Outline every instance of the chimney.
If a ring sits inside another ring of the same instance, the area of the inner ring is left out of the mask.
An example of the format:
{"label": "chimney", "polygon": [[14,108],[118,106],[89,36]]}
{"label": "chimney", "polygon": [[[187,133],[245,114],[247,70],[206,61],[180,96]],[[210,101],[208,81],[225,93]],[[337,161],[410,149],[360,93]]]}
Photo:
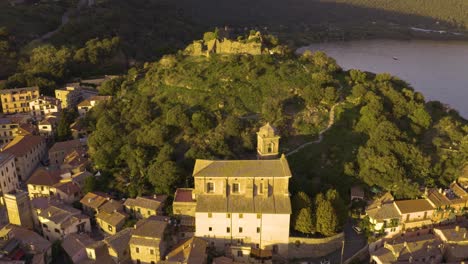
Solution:
{"label": "chimney", "polygon": [[463,235],[463,239],[466,239],[467,237],[467,232],[465,231]]}
{"label": "chimney", "polygon": [[155,193],[153,196],[153,199],[157,199],[157,195]]}
{"label": "chimney", "polygon": [[460,226],[457,225],[455,228],[455,231],[458,232],[460,231]]}
{"label": "chimney", "polygon": [[403,247],[404,246],[406,248],[408,246],[407,241],[404,241]]}
{"label": "chimney", "polygon": [[442,188],[439,188],[438,192],[441,193],[442,193]]}

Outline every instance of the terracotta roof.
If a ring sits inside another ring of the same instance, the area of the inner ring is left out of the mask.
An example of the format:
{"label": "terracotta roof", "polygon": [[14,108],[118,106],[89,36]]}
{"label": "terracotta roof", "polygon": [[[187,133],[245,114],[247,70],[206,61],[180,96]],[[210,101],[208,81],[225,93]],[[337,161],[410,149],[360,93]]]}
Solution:
{"label": "terracotta roof", "polygon": [[443,194],[438,191],[438,190],[434,188],[429,190],[428,189],[427,198],[435,207],[442,207],[449,206],[451,203],[449,199]]}
{"label": "terracotta roof", "polygon": [[458,183],[454,182],[450,185],[450,187],[455,194],[456,195],[461,198],[468,198],[468,192],[459,185]]}
{"label": "terracotta roof", "polygon": [[463,226],[455,226],[451,225],[453,226],[445,226],[434,228],[436,232],[436,234],[439,233],[442,235],[442,239],[447,242],[452,243],[464,243],[464,242],[468,243],[468,228],[467,228]]}
{"label": "terracotta roof", "polygon": [[390,192],[388,192],[386,193],[374,200],[367,206],[366,210],[368,210],[376,208],[388,203],[393,203],[394,199]]}
{"label": "terracotta roof", "polygon": [[97,209],[107,201],[110,197],[109,195],[100,193],[89,192],[80,200],[80,204],[81,203],[85,206],[92,208],[96,210]]}
{"label": "terracotta roof", "polygon": [[129,242],[134,229],[132,228],[126,228],[122,230],[113,235],[109,236],[108,237],[104,239],[104,241],[108,246],[109,247],[113,249],[117,252],[121,253],[128,248]]}
{"label": "terracotta roof", "polygon": [[59,170],[50,170],[46,168],[42,167],[38,167],[34,172],[29,179],[28,178],[27,184],[35,185],[52,186],[58,183],[61,179]]}
{"label": "terracotta roof", "polygon": [[62,142],[58,142],[56,143],[50,148],[49,153],[62,151],[60,152],[68,153],[76,149],[81,149],[86,146],[86,142],[80,139],[73,139],[75,140],[71,140]]}
{"label": "terracotta roof", "polygon": [[291,205],[289,197],[290,196],[284,195],[260,196],[248,197],[237,195],[224,196],[222,195],[205,195],[203,194],[198,196],[196,206],[196,212],[220,212],[243,213],[258,213],[281,214],[291,214]]}
{"label": "terracotta roof", "polygon": [[391,219],[397,219],[401,216],[396,208],[394,203],[388,203],[384,204],[380,207],[375,207],[371,209],[366,209],[366,213],[369,217],[374,219],[378,221],[381,221]]}
{"label": "terracotta roof", "polygon": [[408,200],[396,201],[395,204],[401,213],[401,214],[405,214],[417,212],[421,212],[425,211],[434,210],[433,206],[425,199],[418,199],[416,200]]}
{"label": "terracotta roof", "polygon": [[4,118],[0,118],[0,125],[11,124],[18,124],[18,122],[15,122],[11,119],[7,117],[2,117]]}
{"label": "terracotta roof", "polygon": [[351,196],[358,197],[360,197],[364,198],[364,191],[362,187],[358,186],[353,186],[350,191]]}
{"label": "terracotta roof", "polygon": [[204,263],[206,258],[206,253],[208,242],[202,238],[196,237],[191,238],[187,239],[176,245],[173,248],[166,256],[166,260],[181,263],[193,264]]}
{"label": "terracotta roof", "polygon": [[45,139],[41,136],[30,135],[27,135],[23,136],[19,136],[15,137],[12,141],[8,143],[8,145],[3,148],[3,151],[6,152],[10,153],[16,156],[17,157],[23,156],[26,154],[33,148],[40,144],[45,142]]}
{"label": "terracotta roof", "polygon": [[149,218],[141,220],[136,223],[136,227],[134,231],[133,230],[132,238],[136,237],[145,238],[154,238],[161,239],[163,236],[168,224],[164,221],[156,220],[159,218],[150,217]]}
{"label": "terracotta roof", "polygon": [[66,253],[71,257],[75,256],[75,255],[81,251],[85,251],[87,246],[92,245],[95,241],[87,234],[81,234],[74,233],[67,235],[62,241],[62,246]]}
{"label": "terracotta roof", "polygon": [[76,194],[80,193],[81,189],[79,185],[76,183],[72,181],[68,181],[64,182],[60,182],[52,186],[55,188],[69,195],[72,194]]}
{"label": "terracotta roof", "polygon": [[99,207],[99,211],[110,213],[114,211],[122,211],[123,209],[123,203],[120,201],[112,199],[109,199],[108,201]]}
{"label": "terracotta roof", "polygon": [[160,207],[162,203],[164,203],[167,198],[167,195],[156,195],[156,197],[136,197],[135,199],[129,198],[125,201],[124,205],[127,207],[139,207],[143,208],[156,210]]}
{"label": "terracotta roof", "polygon": [[34,252],[46,252],[52,245],[50,242],[35,232],[31,230],[11,224],[7,224],[7,225],[3,227],[0,231],[0,236],[3,237],[8,236],[14,237],[19,240],[22,245],[29,248],[34,247]]}
{"label": "terracotta roof", "polygon": [[99,211],[97,215],[96,214],[96,219],[99,219],[104,222],[113,226],[117,226],[124,222],[128,217],[128,214],[125,213],[121,211],[105,212],[107,211]]}
{"label": "terracotta roof", "polygon": [[279,159],[267,160],[233,160],[229,161],[201,160],[196,160],[193,175],[195,177],[231,177],[235,178],[252,177],[291,177],[292,175],[287,161],[285,157]]}
{"label": "terracotta roof", "polygon": [[176,191],[174,199],[174,202],[195,202],[195,201],[192,197],[193,188],[177,188]]}

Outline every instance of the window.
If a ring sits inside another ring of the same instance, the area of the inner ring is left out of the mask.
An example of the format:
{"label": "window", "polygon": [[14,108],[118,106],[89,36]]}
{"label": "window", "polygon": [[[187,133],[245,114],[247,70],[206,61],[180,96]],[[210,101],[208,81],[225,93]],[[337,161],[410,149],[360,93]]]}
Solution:
{"label": "window", "polygon": [[139,253],[139,248],[137,246],[135,249],[136,253]]}
{"label": "window", "polygon": [[60,234],[60,230],[56,228],[54,230],[55,232]]}
{"label": "window", "polygon": [[147,214],[150,215],[151,215],[151,211],[149,209]]}
{"label": "window", "polygon": [[227,233],[230,233],[231,232],[230,227],[227,227],[226,230]]}
{"label": "window", "polygon": [[231,214],[229,213],[227,213],[226,216],[227,218],[231,218]]}
{"label": "window", "polygon": [[232,192],[235,193],[239,193],[240,191],[240,184],[238,183],[233,183],[232,188]]}
{"label": "window", "polygon": [[256,231],[258,232],[256,233],[260,233],[261,230],[260,227],[257,227]]}
{"label": "window", "polygon": [[150,249],[150,254],[153,255],[154,255],[154,249]]}
{"label": "window", "polygon": [[239,233],[242,233],[243,232],[243,228],[241,227],[239,227]]}
{"label": "window", "polygon": [[237,251],[237,256],[239,257],[243,257],[243,252],[240,250]]}
{"label": "window", "polygon": [[212,231],[212,227],[209,227],[209,231],[211,232]]}
{"label": "window", "polygon": [[208,182],[207,185],[207,193],[214,193],[214,183],[212,182]]}
{"label": "window", "polygon": [[258,194],[263,194],[263,183],[262,181],[259,185],[258,190]]}
{"label": "window", "polygon": [[208,213],[208,218],[212,218],[212,213]]}
{"label": "window", "polygon": [[243,218],[243,214],[241,212],[239,215],[239,218]]}

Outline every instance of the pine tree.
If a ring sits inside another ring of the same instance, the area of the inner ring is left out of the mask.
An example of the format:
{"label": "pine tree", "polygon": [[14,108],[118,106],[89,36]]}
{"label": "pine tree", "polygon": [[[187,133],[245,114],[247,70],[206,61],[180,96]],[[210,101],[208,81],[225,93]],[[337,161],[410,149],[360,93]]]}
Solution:
{"label": "pine tree", "polygon": [[301,209],[300,209],[297,215],[295,222],[294,228],[295,230],[305,234],[310,234],[314,233],[314,230],[312,222],[312,212],[310,207],[306,207]]}
{"label": "pine tree", "polygon": [[322,193],[319,193],[316,198],[316,231],[321,233],[326,236],[330,236],[335,234],[339,226],[338,217],[335,210],[332,205],[331,201],[327,200]]}

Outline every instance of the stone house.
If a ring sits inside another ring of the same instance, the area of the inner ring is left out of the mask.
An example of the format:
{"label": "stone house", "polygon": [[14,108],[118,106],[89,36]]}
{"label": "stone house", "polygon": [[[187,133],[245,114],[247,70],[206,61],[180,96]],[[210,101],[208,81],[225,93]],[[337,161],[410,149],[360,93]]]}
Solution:
{"label": "stone house", "polygon": [[126,199],[124,203],[125,211],[133,216],[138,219],[147,218],[153,215],[162,215],[164,214],[162,210],[165,202],[167,198],[167,195],[155,195],[150,197],[136,197],[135,199],[131,198]]}
{"label": "stone house", "polygon": [[22,191],[14,191],[4,195],[4,203],[7,210],[8,217],[9,223],[19,226],[32,229],[34,227],[32,211],[31,204],[27,192]]}
{"label": "stone house", "polygon": [[73,139],[75,140],[70,140],[56,143],[49,149],[48,154],[49,159],[51,166],[53,166],[59,168],[64,162],[67,156],[71,154],[71,153],[75,151],[79,151],[81,155],[83,150],[85,153],[87,149],[87,145],[85,140],[81,139]]}
{"label": "stone house", "polygon": [[376,199],[370,204],[366,208],[366,214],[369,218],[370,223],[373,224],[374,230],[378,232],[382,231],[388,234],[399,232],[401,228],[400,223],[401,216],[399,212],[396,207],[393,196],[389,193],[386,193],[380,197]]}
{"label": "stone house", "polygon": [[88,192],[80,201],[83,207],[83,211],[88,214],[88,215],[93,216],[98,212],[99,207],[111,199],[111,197],[107,194],[99,192]]}
{"label": "stone house", "polygon": [[425,199],[417,199],[415,200],[407,200],[395,201],[395,205],[398,211],[401,216],[402,229],[407,229],[418,228],[432,225],[432,217],[436,209]]}
{"label": "stone house", "polygon": [[109,96],[98,96],[96,95],[84,100],[85,101],[80,102],[77,107],[78,108],[78,112],[80,115],[81,116],[85,115],[88,111],[100,103],[103,102],[110,100],[113,97]]}
{"label": "stone house", "polygon": [[138,221],[134,229],[129,243],[130,249],[131,259],[133,263],[151,264],[156,263],[162,259],[165,253],[167,247],[165,238],[168,224],[153,217],[149,217],[149,218]]}
{"label": "stone house", "polygon": [[16,113],[30,113],[29,102],[39,97],[39,87],[27,87],[23,88],[6,89],[0,90],[0,98],[2,106],[3,112],[7,114]]}
{"label": "stone house", "polygon": [[445,252],[444,256],[447,263],[459,263],[463,261],[468,259],[468,230],[465,225],[465,227],[458,225],[445,226],[434,228],[434,233],[444,242],[445,246]]}
{"label": "stone house", "polygon": [[13,155],[8,153],[0,153],[0,197],[15,190],[20,188],[19,184],[19,180],[16,171],[16,166]]}
{"label": "stone house", "polygon": [[124,212],[123,206],[122,202],[115,200],[111,199],[99,207],[97,213],[95,217],[97,225],[99,226],[102,231],[108,234],[113,235],[120,231],[125,223],[129,216],[128,214]]}
{"label": "stone house", "polygon": [[65,109],[71,107],[69,108],[75,107],[82,97],[81,92],[81,88],[79,84],[80,83],[69,83],[71,84],[67,84],[65,88],[55,90],[55,96],[61,103],[61,107]]}
{"label": "stone house", "polygon": [[74,263],[78,263],[83,260],[87,259],[86,247],[94,243],[95,241],[88,234],[84,233],[79,234],[77,233],[72,233],[65,237],[62,241],[61,245],[64,250],[73,262]]}
{"label": "stone house", "polygon": [[56,114],[60,113],[62,109],[60,100],[57,99],[53,97],[45,96],[39,96],[39,97],[32,100],[28,103],[29,105],[31,115],[34,119],[39,120],[43,120],[47,115]]}
{"label": "stone house", "polygon": [[207,251],[209,244],[205,239],[197,237],[193,237],[184,240],[180,243],[172,248],[165,258],[165,261],[162,261],[161,264],[203,264],[207,263]]}
{"label": "stone house", "polygon": [[193,188],[178,188],[176,191],[172,207],[173,209],[173,215],[180,217],[181,225],[186,226],[195,226],[195,217],[196,201],[193,192]]}

